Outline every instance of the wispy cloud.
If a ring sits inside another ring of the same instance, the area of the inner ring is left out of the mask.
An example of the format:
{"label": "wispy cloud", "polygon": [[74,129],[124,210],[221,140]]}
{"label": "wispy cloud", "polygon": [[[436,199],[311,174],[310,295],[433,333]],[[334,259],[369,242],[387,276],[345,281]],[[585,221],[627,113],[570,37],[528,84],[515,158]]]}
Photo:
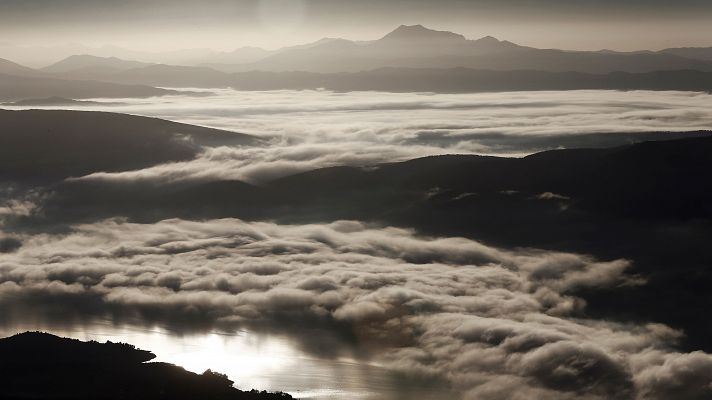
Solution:
{"label": "wispy cloud", "polygon": [[162,165],[144,170],[109,174],[99,173],[84,179],[172,181],[186,179],[236,179],[251,182],[261,182],[297,172],[335,165],[364,165],[410,159],[429,155],[458,153],[473,154],[521,155],[558,147],[614,146],[644,138],[642,132],[665,131],[686,131],[712,128],[712,117],[708,111],[712,104],[712,95],[684,92],[617,92],[601,91],[533,92],[482,94],[407,94],[364,92],[347,94],[318,91],[239,92],[221,89],[214,97],[173,97],[145,100],[125,100],[129,105],[106,108],[115,111],[147,115],[252,134],[271,140],[271,145],[263,148],[207,148],[193,161]]}

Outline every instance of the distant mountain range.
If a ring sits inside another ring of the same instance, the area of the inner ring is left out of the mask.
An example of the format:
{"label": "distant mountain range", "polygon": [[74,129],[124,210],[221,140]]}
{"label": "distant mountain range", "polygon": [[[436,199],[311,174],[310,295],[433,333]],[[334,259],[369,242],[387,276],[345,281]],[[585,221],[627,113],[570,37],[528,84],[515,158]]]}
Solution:
{"label": "distant mountain range", "polygon": [[691,70],[671,71],[660,71],[640,73],[617,72],[602,74],[575,72],[552,72],[529,70],[506,71],[480,70],[464,68],[438,69],[395,68],[383,68],[375,70],[362,72],[325,74],[302,72],[264,72],[258,71],[233,74],[230,78],[232,87],[242,90],[271,90],[288,89],[299,90],[320,88],[339,92],[357,91],[418,92],[457,93],[549,90],[661,90],[712,91],[712,73]]}
{"label": "distant mountain range", "polygon": [[[148,95],[176,94],[176,92],[151,87],[192,88],[222,88],[229,87],[241,90],[298,90],[321,89],[344,92],[355,91],[422,92],[457,93],[532,90],[667,90],[712,91],[712,72],[689,70],[667,70],[641,73],[617,72],[598,74],[579,72],[557,72],[530,70],[482,70],[458,67],[445,69],[423,68],[386,67],[368,71],[335,73],[254,71],[233,73],[222,72],[206,67],[193,67],[156,64],[137,68],[122,69],[102,66],[93,67],[87,66],[65,73],[48,75],[56,78],[46,78],[47,74],[19,77],[9,81],[15,86],[22,85],[23,89],[5,90],[0,96],[0,100],[13,100],[54,96],[72,98],[103,97],[121,97],[109,94],[115,92],[132,92],[134,96],[127,95],[123,97],[141,97]],[[97,81],[108,82],[102,85],[114,85],[108,93],[87,88],[99,85]],[[50,90],[51,86],[63,88],[59,91]],[[98,64],[106,64],[106,59],[98,59]],[[31,90],[27,87],[33,83],[36,90]],[[17,91],[25,96],[17,94],[7,97]],[[0,88],[3,81],[0,74]]]}
{"label": "distant mountain range", "polygon": [[[265,71],[346,72],[364,71],[385,67],[429,68],[449,68],[462,67],[478,69],[509,70],[536,70],[558,72],[573,71],[595,73],[605,73],[618,71],[631,72],[647,72],[659,70],[688,69],[712,71],[712,49],[670,49],[657,52],[644,51],[627,53],[606,51],[593,52],[540,49],[522,46],[488,36],[477,40],[469,40],[463,36],[452,32],[431,30],[420,25],[407,26],[403,25],[377,40],[361,42],[339,39],[328,38],[306,45],[289,47],[273,51],[250,47],[241,48],[231,53],[222,53],[194,59],[187,64],[207,66],[224,72]],[[66,72],[67,59],[44,70],[51,72]],[[100,65],[87,59],[79,68]],[[115,62],[112,67],[127,64]]]}
{"label": "distant mountain range", "polygon": [[[29,68],[7,60],[0,60],[0,101],[14,101],[35,98],[60,97],[71,99],[94,97],[139,97],[172,93],[154,87],[192,87],[215,88],[230,87],[243,90],[308,89],[322,88],[337,91],[374,90],[387,91],[477,92],[484,91],[600,89],[629,90],[683,90],[712,91],[712,48],[681,48],[658,51],[621,52],[607,51],[588,52],[530,48],[490,37],[473,40],[452,32],[431,30],[420,25],[399,27],[378,40],[359,42],[342,39],[326,38],[313,43],[270,51],[252,47],[246,47],[223,53],[189,53],[196,56],[185,63],[193,65],[173,65],[85,54],[72,56],[39,70]],[[109,82],[100,85],[89,81]],[[141,85],[131,87],[110,85]]]}
{"label": "distant mountain range", "polygon": [[55,46],[17,46],[7,43],[0,43],[0,57],[10,59],[33,68],[42,68],[73,55],[91,55],[99,57],[116,57],[129,60],[137,60],[147,63],[159,63],[193,65],[193,60],[204,62],[221,53],[210,49],[189,49],[159,52],[139,51],[111,45],[99,47],[93,47],[75,44]]}

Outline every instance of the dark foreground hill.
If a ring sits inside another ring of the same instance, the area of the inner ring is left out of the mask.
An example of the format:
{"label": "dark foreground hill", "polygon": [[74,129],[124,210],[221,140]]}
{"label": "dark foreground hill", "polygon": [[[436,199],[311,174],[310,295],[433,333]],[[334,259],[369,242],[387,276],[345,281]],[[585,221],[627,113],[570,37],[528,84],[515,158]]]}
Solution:
{"label": "dark foreground hill", "polygon": [[9,400],[32,399],[124,399],[145,400],[162,399],[263,400],[292,399],[288,394],[251,391],[245,392],[234,388],[231,381],[221,374],[208,371],[201,374],[192,373],[171,364],[150,362],[156,356],[150,352],[137,349],[128,344],[114,343],[83,342],[42,333],[28,333],[0,339],[0,398]]}

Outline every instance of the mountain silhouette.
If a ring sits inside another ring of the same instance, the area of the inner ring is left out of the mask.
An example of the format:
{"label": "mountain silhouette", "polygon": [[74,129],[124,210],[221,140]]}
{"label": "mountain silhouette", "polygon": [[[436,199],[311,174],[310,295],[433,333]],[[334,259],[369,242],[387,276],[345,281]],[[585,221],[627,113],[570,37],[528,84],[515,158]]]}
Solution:
{"label": "mountain silhouette", "polygon": [[[381,68],[369,71],[345,73],[285,72],[256,71],[235,73],[225,73],[206,67],[153,65],[146,67],[121,71],[93,71],[95,79],[128,85],[175,87],[234,88],[240,90],[324,89],[343,92],[352,91],[369,91],[461,93],[533,90],[677,90],[712,91],[712,72],[685,70],[658,71],[643,73],[618,72],[603,74],[576,72],[551,72],[531,70],[518,70],[504,71],[461,68]],[[93,76],[89,71],[83,70],[79,74],[85,76]],[[71,77],[71,71],[63,76]]]}
{"label": "mountain silhouette", "polygon": [[224,375],[208,370],[202,374],[196,374],[167,363],[148,362],[156,357],[149,351],[137,349],[132,345],[120,343],[83,342],[38,332],[28,332],[0,339],[0,375],[2,379],[0,386],[0,397],[10,400],[31,399],[135,399],[139,400],[168,399],[260,400],[292,399],[288,394],[252,391],[246,392],[232,387],[233,382]]}
{"label": "mountain silhouette", "polygon": [[89,55],[73,55],[47,67],[40,70],[47,73],[63,73],[71,71],[83,70],[89,68],[94,68],[101,67],[109,70],[118,71],[144,67],[150,65],[149,63],[125,60],[114,57],[100,57]]}
{"label": "mountain silhouette", "polygon": [[[522,46],[488,36],[472,41],[457,33],[433,30],[421,25],[401,25],[379,39],[359,42],[336,38],[325,38],[317,42],[270,51],[252,47],[240,48],[233,52],[212,54],[201,59],[197,58],[183,66],[205,66],[229,73],[254,71],[339,73],[368,71],[383,68],[414,68],[441,69],[464,68],[499,71],[532,70],[547,72],[580,72],[601,74],[617,72],[640,73],[668,70],[687,70],[712,71],[712,62],[706,49],[669,49],[657,52],[568,51],[553,49],[540,49]],[[81,77],[82,69],[90,79],[108,79],[115,81],[138,83],[147,83],[129,73],[121,76],[109,76],[113,73],[126,71],[131,62],[102,59],[92,60],[86,56],[79,56],[82,63],[72,57],[46,69],[73,78]],[[195,82],[215,82],[216,78],[197,78],[198,74],[209,74],[204,70],[193,70]],[[130,70],[139,75],[140,65]],[[76,63],[82,66],[67,70]]]}
{"label": "mountain silhouette", "polygon": [[317,89],[321,88],[338,92],[357,91],[418,92],[457,93],[554,90],[669,90],[712,91],[712,73],[688,70],[672,71],[660,71],[645,73],[630,73],[620,72],[604,74],[596,74],[576,72],[550,72],[529,70],[507,71],[481,70],[463,68],[443,69],[403,68],[383,68],[364,72],[326,74],[302,72],[272,72],[256,71],[233,74],[225,79],[233,82],[229,85],[239,90]]}
{"label": "mountain silhouette", "polygon": [[[240,48],[231,53],[217,53],[202,59],[194,59],[192,63],[202,65],[167,65],[87,55],[71,56],[37,72],[10,62],[0,63],[0,73],[48,78],[100,81],[123,84],[168,87],[236,88],[246,90],[297,89],[357,90],[459,92],[523,90],[566,90],[589,89],[644,90],[710,90],[708,73],[712,74],[712,60],[708,48],[668,49],[656,52],[570,51],[525,47],[489,36],[472,41],[454,32],[433,30],[420,25],[402,25],[377,40],[359,42],[336,38],[324,38],[316,42],[269,51],[252,47]],[[12,100],[54,96],[78,99],[65,91],[49,93],[30,93],[22,97],[14,96]],[[32,83],[25,80],[25,87]]]}
{"label": "mountain silhouette", "polygon": [[102,78],[110,81],[137,84],[146,84],[140,82],[151,82],[157,86],[180,87],[204,87],[208,88],[225,87],[229,86],[230,78],[227,74],[205,67],[173,66],[158,64],[140,68],[121,71]]}
{"label": "mountain silhouette", "polygon": [[688,47],[684,48],[670,48],[662,50],[659,53],[671,54],[682,57],[699,60],[708,61],[712,61],[712,47]]}
{"label": "mountain silhouette", "polygon": [[620,53],[569,51],[524,47],[488,36],[478,40],[469,40],[457,33],[431,30],[421,25],[401,26],[376,41],[356,42],[340,39],[337,46],[333,43],[325,43],[303,48],[284,49],[253,63],[221,67],[226,72],[266,71],[349,72],[365,71],[386,67],[411,68],[449,68],[462,67],[478,69],[507,70],[537,70],[555,72],[573,71],[595,73],[606,73],[618,71],[631,72],[647,72],[659,70],[688,69],[712,71],[712,61],[693,59],[665,53]]}
{"label": "mountain silhouette", "polygon": [[14,75],[19,76],[33,76],[37,75],[37,71],[8,60],[0,58],[0,74]]}
{"label": "mountain silhouette", "polygon": [[393,42],[406,43],[410,42],[416,44],[423,43],[429,44],[455,42],[463,42],[468,40],[462,35],[447,31],[438,31],[429,29],[421,25],[413,25],[409,26],[405,25],[401,25],[393,31],[387,34],[378,41],[381,42]]}

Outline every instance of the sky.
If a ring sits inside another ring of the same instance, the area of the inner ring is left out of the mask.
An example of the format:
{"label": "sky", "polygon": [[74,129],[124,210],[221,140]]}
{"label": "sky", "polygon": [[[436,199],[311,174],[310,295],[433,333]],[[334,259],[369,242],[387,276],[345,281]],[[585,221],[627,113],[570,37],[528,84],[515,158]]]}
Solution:
{"label": "sky", "polygon": [[179,48],[200,47],[228,50],[247,45],[271,48],[302,43],[326,37],[341,37],[360,40],[376,39],[401,24],[421,24],[437,29],[456,31],[472,38],[489,35],[531,46],[573,49],[610,49],[621,50],[654,49],[683,46],[712,46],[712,32],[707,25],[712,15],[712,2],[704,0],[505,0],[232,0],[1,0],[0,5],[0,41],[18,45],[55,45],[73,43],[95,46],[111,44],[145,50],[175,50]]}

